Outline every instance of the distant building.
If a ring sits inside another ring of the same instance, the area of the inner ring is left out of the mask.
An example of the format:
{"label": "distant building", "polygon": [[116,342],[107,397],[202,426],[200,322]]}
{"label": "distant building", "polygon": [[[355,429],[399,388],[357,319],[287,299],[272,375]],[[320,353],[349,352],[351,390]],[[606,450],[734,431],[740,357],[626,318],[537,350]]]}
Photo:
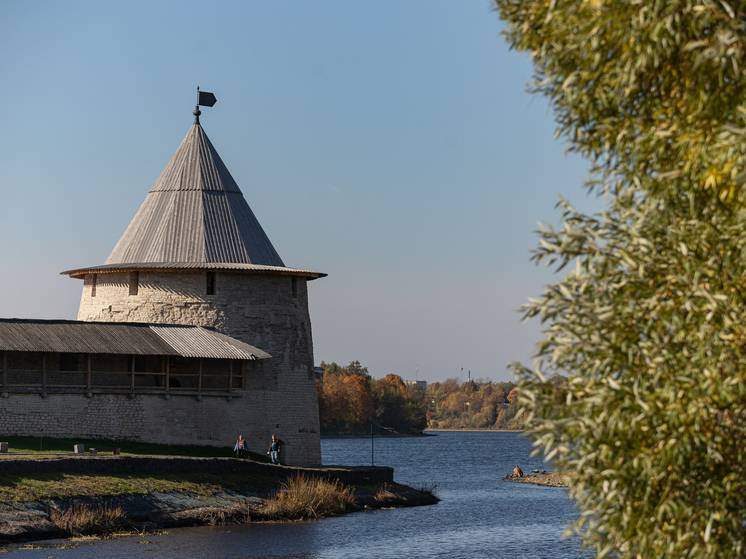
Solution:
{"label": "distant building", "polygon": [[201,126],[197,109],[194,124],[104,264],[62,272],[84,281],[78,321],[0,321],[0,343],[3,399],[0,403],[0,432],[9,435],[36,435],[43,428],[45,436],[125,439],[172,444],[201,444],[232,447],[236,436],[243,434],[250,449],[263,452],[272,433],[285,441],[283,462],[291,464],[321,464],[318,411],[310,318],[308,313],[307,282],[327,275],[285,266]]}
{"label": "distant building", "polygon": [[405,380],[403,381],[405,385],[413,385],[418,386],[425,390],[427,389],[427,382],[423,380]]}

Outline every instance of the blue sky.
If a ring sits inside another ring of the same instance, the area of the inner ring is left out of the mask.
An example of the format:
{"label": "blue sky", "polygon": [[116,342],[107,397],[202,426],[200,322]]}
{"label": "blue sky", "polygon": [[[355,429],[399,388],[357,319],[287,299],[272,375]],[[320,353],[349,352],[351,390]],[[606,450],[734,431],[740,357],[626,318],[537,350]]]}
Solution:
{"label": "blue sky", "polygon": [[391,373],[433,382],[462,374],[509,381],[506,361],[528,362],[541,327],[537,322],[521,323],[518,308],[553,276],[529,261],[538,221],[556,223],[558,193],[589,212],[600,205],[581,188],[589,166],[554,138],[555,121],[544,99],[523,92],[532,72],[528,56],[511,52],[499,34],[503,26],[487,0],[417,0],[282,2],[0,2],[0,78],[3,94],[0,146],[0,317],[75,319],[83,282],[58,275],[63,270],[102,264],[192,124],[196,87],[216,93],[217,105],[203,109],[203,126],[286,265],[326,272],[330,276],[308,284],[316,361],[362,362],[376,378]]}

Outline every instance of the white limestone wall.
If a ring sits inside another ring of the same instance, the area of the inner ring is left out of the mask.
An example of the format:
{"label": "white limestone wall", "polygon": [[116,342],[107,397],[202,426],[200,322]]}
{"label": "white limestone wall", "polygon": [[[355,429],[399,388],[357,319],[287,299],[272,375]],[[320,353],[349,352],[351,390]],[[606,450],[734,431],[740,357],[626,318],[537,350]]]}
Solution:
{"label": "white limestone wall", "polygon": [[83,394],[49,394],[45,399],[36,394],[9,393],[7,397],[0,399],[0,434],[8,436],[36,436],[70,438],[100,438],[171,444],[190,444],[226,447],[226,455],[231,455],[237,434],[242,434],[247,441],[249,450],[263,454],[268,448],[267,422],[282,423],[275,431],[287,443],[283,451],[283,459],[290,464],[306,464],[303,450],[313,447],[318,436],[311,433],[292,433],[289,425],[303,422],[303,418],[289,417],[282,408],[274,408],[275,395],[255,390],[242,398],[235,398],[229,402],[224,398],[204,398],[200,401],[188,396],[173,396],[169,401],[158,395],[137,395],[131,399],[124,395],[95,394],[90,398]]}
{"label": "white limestone wall", "polygon": [[[285,441],[288,464],[321,464],[317,395],[313,375],[313,348],[305,278],[297,277],[294,290],[292,277],[217,271],[215,295],[206,295],[206,273],[202,271],[139,271],[138,294],[129,296],[129,273],[97,274],[93,296],[93,274],[85,277],[78,319],[87,321],[164,323],[209,326],[268,352],[273,358],[253,363],[246,375],[244,397],[233,400],[230,406],[248,408],[239,413],[231,412],[230,421],[221,406],[230,407],[224,398],[217,403],[208,398],[198,401],[181,402],[177,397],[168,402],[173,406],[184,406],[162,417],[163,426],[151,426],[139,437],[164,437],[159,442],[182,442],[185,437],[192,437],[197,444],[209,444],[211,440],[225,441],[241,434],[254,440],[268,440],[273,432]],[[198,418],[206,402],[216,417],[226,417],[224,425],[210,420],[209,427],[202,428],[198,419],[190,420],[190,414]],[[174,417],[185,418],[176,425]]]}

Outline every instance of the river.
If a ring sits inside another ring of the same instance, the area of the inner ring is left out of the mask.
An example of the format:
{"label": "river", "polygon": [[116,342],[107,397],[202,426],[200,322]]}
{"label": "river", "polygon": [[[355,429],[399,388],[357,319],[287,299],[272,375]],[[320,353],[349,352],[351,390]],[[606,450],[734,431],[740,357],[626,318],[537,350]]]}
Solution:
{"label": "river", "polygon": [[[257,523],[248,525],[178,529],[159,536],[139,536],[82,543],[71,549],[21,549],[12,547],[7,550],[26,559],[107,559],[156,557],[160,559],[298,559],[385,558],[511,559],[518,558],[575,559],[583,556],[578,550],[578,542],[560,537],[569,521],[577,517],[564,489],[505,482],[501,478],[518,463],[525,472],[546,467],[538,457],[531,458],[527,443],[519,434],[508,432],[439,432],[435,437],[375,439],[373,453],[375,464],[395,467],[395,481],[416,487],[435,485],[442,502],[433,506],[372,511],[302,523]],[[371,439],[327,439],[322,441],[323,464],[367,465],[371,463]]]}

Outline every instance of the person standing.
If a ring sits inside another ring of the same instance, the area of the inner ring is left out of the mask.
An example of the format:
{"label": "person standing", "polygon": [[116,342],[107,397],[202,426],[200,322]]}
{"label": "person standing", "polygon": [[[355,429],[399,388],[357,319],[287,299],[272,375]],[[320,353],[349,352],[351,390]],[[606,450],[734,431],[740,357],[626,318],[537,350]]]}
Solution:
{"label": "person standing", "polygon": [[239,435],[238,439],[234,448],[237,454],[237,458],[243,458],[244,454],[244,451],[246,447],[245,441],[242,436],[243,435]]}
{"label": "person standing", "polygon": [[270,447],[267,452],[270,456],[271,460],[273,464],[281,465],[279,458],[279,454],[281,446],[281,441],[275,437],[274,433],[271,437]]}

